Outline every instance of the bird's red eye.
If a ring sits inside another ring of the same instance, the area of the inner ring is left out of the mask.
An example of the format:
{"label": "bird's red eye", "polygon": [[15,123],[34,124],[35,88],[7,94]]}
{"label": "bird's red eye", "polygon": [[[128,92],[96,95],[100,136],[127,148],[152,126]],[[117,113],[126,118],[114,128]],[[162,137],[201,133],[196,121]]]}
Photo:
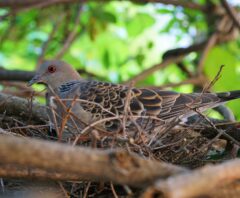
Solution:
{"label": "bird's red eye", "polygon": [[50,73],[54,73],[56,71],[56,67],[54,65],[50,65],[48,68],[48,72]]}

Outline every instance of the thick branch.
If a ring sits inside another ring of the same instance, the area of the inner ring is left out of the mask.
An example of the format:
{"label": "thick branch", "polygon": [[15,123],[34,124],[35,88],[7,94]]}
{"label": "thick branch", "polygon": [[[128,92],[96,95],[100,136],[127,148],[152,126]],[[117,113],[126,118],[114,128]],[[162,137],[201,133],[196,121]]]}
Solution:
{"label": "thick branch", "polygon": [[12,81],[22,81],[26,82],[32,79],[35,73],[35,72],[26,71],[18,70],[6,70],[2,68],[0,70],[0,81],[6,81],[4,80],[9,81],[9,80]]}
{"label": "thick branch", "polygon": [[[26,82],[31,80],[35,74],[35,72],[28,71],[16,70],[6,70],[1,68],[0,71],[0,81],[21,81]],[[81,69],[76,70],[81,74],[86,75],[90,77],[98,77],[94,74],[86,71],[87,70]]]}
{"label": "thick branch", "polygon": [[209,197],[225,198],[228,197],[235,198],[239,198],[240,196],[240,182],[238,181],[239,182],[234,182],[228,185],[222,186],[221,188],[217,188],[210,192],[209,193]]}
{"label": "thick branch", "polygon": [[191,197],[199,197],[207,194],[218,187],[221,187],[232,183],[240,178],[240,159],[236,159],[219,165],[211,166],[206,166],[195,171],[175,176],[168,178],[169,179],[159,181],[155,186],[148,189],[143,197],[149,197],[149,195],[159,193],[163,193],[167,197],[176,197],[180,198]]}
{"label": "thick branch", "polygon": [[161,162],[146,160],[124,151],[103,151],[77,147],[73,147],[69,145],[52,142],[42,141],[29,138],[22,138],[4,135],[2,135],[0,139],[0,158],[2,163],[9,164],[13,164],[17,166],[26,166],[32,168],[40,168],[46,170],[53,170],[62,171],[71,174],[76,174],[78,178],[82,180],[101,181],[111,181],[115,183],[131,185],[136,186],[151,183],[158,178],[165,178],[171,175],[185,171],[185,169]]}
{"label": "thick branch", "polygon": [[38,122],[44,122],[49,119],[48,118],[46,112],[46,107],[35,103],[31,104],[31,102],[25,99],[0,93],[0,113],[2,114],[6,113],[6,115],[10,115],[11,116],[13,115],[22,117],[26,117],[26,119],[31,118]]}
{"label": "thick branch", "polygon": [[32,179],[41,179],[48,180],[63,181],[68,181],[66,180],[76,181],[82,179],[77,176],[79,175],[73,174],[69,174],[66,172],[64,172],[62,173],[51,170],[49,171],[41,169],[35,168],[21,167],[13,165],[0,164],[0,177],[3,178],[13,178]]}
{"label": "thick branch", "polygon": [[[181,0],[132,0],[132,2],[141,3],[157,3],[170,4],[176,6],[181,6],[186,8],[193,9],[197,10],[204,11],[206,10],[205,6],[203,6],[199,4],[193,2],[189,2]],[[0,1],[0,7],[9,7],[13,8],[20,7],[32,6],[37,5],[43,3],[40,1],[39,3],[39,0],[23,0],[25,1],[19,0],[6,0],[4,1]],[[49,0],[48,2],[47,0],[47,4],[42,4],[44,7],[56,4],[76,3],[79,3],[79,0]],[[108,2],[112,0],[110,0],[101,0],[101,2]],[[81,1],[86,1],[84,0],[80,0]],[[90,0],[92,1],[94,0]]]}

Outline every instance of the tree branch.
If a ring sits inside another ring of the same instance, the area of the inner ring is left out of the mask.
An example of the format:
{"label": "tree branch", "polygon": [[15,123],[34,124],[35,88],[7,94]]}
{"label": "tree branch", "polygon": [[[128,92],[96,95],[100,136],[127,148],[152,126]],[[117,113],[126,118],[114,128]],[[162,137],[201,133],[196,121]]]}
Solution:
{"label": "tree branch", "polygon": [[[45,7],[50,6],[55,4],[59,4],[76,3],[83,2],[86,0],[50,0],[43,4],[41,1],[39,4],[39,0],[23,0],[25,1],[17,0],[6,0],[4,1],[0,1],[0,7],[8,7],[12,8],[21,7],[31,6],[38,5],[42,3],[42,7]],[[160,3],[170,5],[179,6],[187,8],[196,10],[205,11],[206,9],[206,7],[199,4],[193,2],[189,2],[181,0],[132,0],[132,2],[139,3]],[[100,2],[109,2],[112,0],[100,0]],[[92,1],[94,0],[90,0]]]}
{"label": "tree branch", "polygon": [[22,167],[20,166],[5,164],[0,164],[0,177],[3,178],[12,178],[31,179],[41,179],[46,180],[63,181],[68,181],[66,180],[76,181],[82,179],[77,176],[79,175],[74,174],[70,174],[67,172],[59,172],[51,170],[47,170],[35,168],[30,168],[27,166]]}
{"label": "tree branch", "polygon": [[0,139],[0,158],[2,163],[9,164],[13,164],[17,166],[26,166],[32,168],[40,168],[44,170],[56,170],[60,172],[65,172],[72,175],[76,174],[78,178],[82,180],[101,181],[111,181],[115,183],[137,186],[141,186],[150,183],[159,178],[165,178],[173,174],[181,173],[187,169],[165,163],[143,159],[133,154],[131,154],[125,151],[115,150],[102,151],[93,149],[74,147],[64,144],[54,142],[50,142],[28,138],[22,138],[4,135],[2,135]]}
{"label": "tree branch", "polygon": [[145,70],[141,73],[130,79],[125,82],[124,83],[124,84],[128,84],[132,82],[134,82],[135,83],[144,79],[151,74],[160,69],[164,68],[169,65],[172,64],[179,62],[185,57],[183,56],[175,56],[177,57],[172,57],[165,59],[159,64],[157,64],[148,69]]}
{"label": "tree branch", "polygon": [[0,71],[0,81],[21,81],[26,82],[32,79],[35,74],[35,72],[26,71],[18,70],[8,70],[1,68]]}
{"label": "tree branch", "polygon": [[[0,71],[0,81],[18,81],[27,82],[31,80],[34,76],[35,74],[36,73],[31,71],[13,70],[8,70],[1,68]],[[77,70],[79,74],[87,75],[87,76],[91,77],[102,78],[97,76],[94,74],[89,72],[84,69],[79,69]]]}
{"label": "tree branch", "polygon": [[34,121],[38,122],[43,123],[41,122],[46,122],[48,119],[46,112],[46,107],[35,103],[34,102],[31,106],[31,102],[25,99],[0,93],[0,113],[3,114],[6,112],[6,115],[25,117],[27,120],[30,116]]}
{"label": "tree branch", "polygon": [[[82,4],[80,4],[78,9],[76,17],[74,23],[73,30],[70,32],[65,41],[62,48],[61,48],[55,56],[55,59],[60,59],[70,47],[71,45],[75,40],[76,39],[79,32],[78,31],[80,19],[82,7]],[[84,30],[84,28],[82,28],[82,33]]]}
{"label": "tree branch", "polygon": [[191,172],[171,177],[165,180],[161,180],[157,182],[154,186],[149,188],[145,193],[144,197],[149,197],[154,194],[163,193],[164,197],[176,197],[180,198],[191,197],[199,197],[207,194],[218,187],[222,187],[231,183],[239,179],[240,179],[240,159],[236,159],[219,165],[211,166],[209,165]]}
{"label": "tree branch", "polygon": [[226,0],[222,0],[220,1],[222,5],[226,11],[229,16],[232,20],[236,27],[240,30],[240,20],[238,16],[235,12],[235,10],[231,7],[229,5]]}

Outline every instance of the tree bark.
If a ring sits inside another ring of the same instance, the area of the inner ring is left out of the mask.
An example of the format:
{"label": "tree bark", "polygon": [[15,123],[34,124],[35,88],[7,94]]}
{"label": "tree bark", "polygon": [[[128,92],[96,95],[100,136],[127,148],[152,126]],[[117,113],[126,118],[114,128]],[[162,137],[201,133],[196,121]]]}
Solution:
{"label": "tree bark", "polygon": [[171,177],[165,180],[161,180],[157,182],[154,186],[149,188],[142,197],[144,198],[151,197],[151,195],[161,194],[165,197],[170,197],[174,198],[176,197],[180,198],[195,197],[199,197],[210,194],[214,190],[229,185],[235,181],[240,179],[240,159],[236,159],[225,163],[213,166],[209,165],[191,172],[189,172]]}
{"label": "tree bark", "polygon": [[24,120],[31,118],[36,122],[38,122],[42,123],[47,121],[48,119],[48,117],[46,111],[46,106],[43,106],[36,103],[31,103],[30,99],[29,101],[25,99],[0,93],[0,114],[5,114],[9,116],[19,116],[24,118]]}
{"label": "tree bark", "polygon": [[76,174],[78,178],[82,180],[101,181],[111,181],[115,183],[136,186],[142,186],[151,183],[160,178],[165,178],[173,174],[181,173],[187,169],[165,163],[141,158],[133,154],[120,150],[108,150],[102,151],[94,149],[82,148],[54,142],[50,142],[28,138],[22,138],[5,135],[2,135],[0,139],[0,158],[2,163],[11,164],[33,168],[40,168],[46,170],[51,170],[60,172],[62,171],[72,175],[72,174]]}

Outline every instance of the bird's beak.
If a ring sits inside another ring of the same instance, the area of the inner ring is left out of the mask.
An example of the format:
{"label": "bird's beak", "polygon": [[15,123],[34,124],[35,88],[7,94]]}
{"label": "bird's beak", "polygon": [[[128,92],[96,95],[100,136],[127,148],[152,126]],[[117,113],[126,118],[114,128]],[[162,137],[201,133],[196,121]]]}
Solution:
{"label": "bird's beak", "polygon": [[41,82],[41,75],[37,74],[27,83],[27,86],[32,86],[33,84]]}

